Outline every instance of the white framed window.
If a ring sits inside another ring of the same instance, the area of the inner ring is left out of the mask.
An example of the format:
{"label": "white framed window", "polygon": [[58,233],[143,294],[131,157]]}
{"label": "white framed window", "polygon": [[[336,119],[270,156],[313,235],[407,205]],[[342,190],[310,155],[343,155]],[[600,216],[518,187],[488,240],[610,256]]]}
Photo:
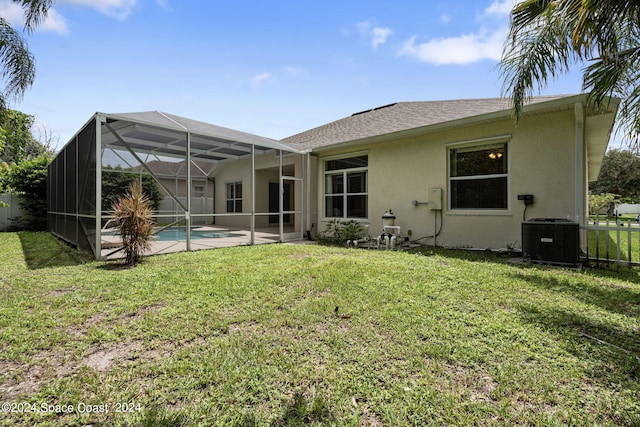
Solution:
{"label": "white framed window", "polygon": [[196,185],[194,185],[193,193],[192,197],[204,197],[204,186]]}
{"label": "white framed window", "polygon": [[360,155],[353,157],[325,160],[324,167],[325,184],[324,189],[324,210],[326,218],[350,218],[355,219],[368,217],[368,155]]}
{"label": "white framed window", "polygon": [[460,146],[449,147],[449,206],[451,210],[508,210],[508,146],[507,141],[482,145]]}
{"label": "white framed window", "polygon": [[226,197],[227,213],[237,213],[242,212],[242,182],[232,182],[226,184]]}

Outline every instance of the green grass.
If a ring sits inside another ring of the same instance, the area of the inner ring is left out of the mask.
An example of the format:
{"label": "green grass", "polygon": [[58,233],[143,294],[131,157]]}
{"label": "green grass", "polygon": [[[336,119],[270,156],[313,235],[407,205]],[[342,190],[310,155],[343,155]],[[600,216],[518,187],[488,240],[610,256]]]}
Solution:
{"label": "green grass", "polygon": [[[424,250],[419,253],[357,250],[305,245],[262,245],[148,257],[136,268],[122,268],[113,263],[93,262],[44,233],[0,233],[0,394],[4,402],[23,402],[48,409],[50,405],[74,405],[74,413],[35,412],[1,414],[0,425],[199,425],[244,426],[331,425],[343,426],[500,425],[640,425],[640,275],[638,271],[575,270],[510,264],[506,258],[483,253]],[[78,414],[78,405],[101,405],[110,412]]]}

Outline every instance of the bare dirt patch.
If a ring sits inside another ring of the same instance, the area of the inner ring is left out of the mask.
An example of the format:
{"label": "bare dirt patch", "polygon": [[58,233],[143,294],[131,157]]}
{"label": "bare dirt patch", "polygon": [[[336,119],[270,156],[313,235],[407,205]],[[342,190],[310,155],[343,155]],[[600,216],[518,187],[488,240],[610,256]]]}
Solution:
{"label": "bare dirt patch", "polygon": [[47,297],[59,297],[67,295],[73,292],[75,292],[75,288],[60,288],[62,289],[57,289],[51,290],[45,293],[46,298]]}
{"label": "bare dirt patch", "polygon": [[467,392],[471,401],[481,401],[490,402],[496,400],[491,396],[498,384],[491,375],[463,366],[453,365],[446,365],[445,370],[450,378],[449,384],[456,389],[461,389]]}
{"label": "bare dirt patch", "polygon": [[236,322],[229,324],[228,331],[229,334],[239,333],[240,334],[252,334],[258,329],[259,325],[257,322],[251,320],[244,322]]}
{"label": "bare dirt patch", "polygon": [[112,367],[112,365],[122,360],[131,360],[136,352],[140,350],[141,346],[138,341],[116,346],[96,351],[85,358],[80,364],[100,372],[106,371]]}

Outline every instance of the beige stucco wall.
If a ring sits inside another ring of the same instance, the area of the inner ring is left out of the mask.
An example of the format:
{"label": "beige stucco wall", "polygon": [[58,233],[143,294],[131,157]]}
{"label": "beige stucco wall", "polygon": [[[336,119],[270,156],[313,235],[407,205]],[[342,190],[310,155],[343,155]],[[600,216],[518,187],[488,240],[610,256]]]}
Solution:
{"label": "beige stucco wall", "polygon": [[[434,235],[435,221],[442,224],[441,234],[437,237],[437,245],[456,247],[501,248],[520,247],[524,203],[516,199],[519,194],[534,194],[535,201],[526,211],[526,218],[547,217],[576,219],[575,184],[575,120],[573,110],[524,117],[515,128],[510,118],[494,123],[424,134],[420,136],[321,152],[317,177],[320,184],[317,201],[319,206],[323,207],[323,157],[367,151],[369,158],[368,176],[369,234],[375,236],[382,232],[382,213],[391,208],[396,215],[396,225],[400,225],[404,236],[411,232],[411,240]],[[447,149],[450,144],[496,137],[508,134],[509,177],[508,182],[508,209],[500,211],[470,211],[449,209]],[[443,188],[443,209],[441,213],[430,209],[428,205],[412,206],[412,200],[427,202],[430,188]],[[320,208],[321,225],[325,222],[324,213]],[[423,243],[431,244],[433,239],[423,239]]]}
{"label": "beige stucco wall", "polygon": [[[165,187],[178,197],[187,197],[187,189],[186,180],[178,178],[179,179],[171,178],[159,177],[159,180],[162,184]],[[206,197],[213,197],[214,187],[211,181],[207,182],[206,178],[192,178],[192,193],[197,185],[204,187]],[[167,193],[161,186],[160,188],[161,193],[166,197],[168,197]]]}
{"label": "beige stucco wall", "polygon": [[[243,213],[248,214],[252,213],[251,198],[251,159],[247,158],[222,165],[215,172],[215,205],[217,214],[226,214],[226,183],[242,182]],[[279,171],[280,159],[273,153],[255,156],[255,210],[256,216],[255,223],[256,227],[278,227],[278,224],[269,224],[269,183],[279,183]],[[306,164],[305,156],[299,155],[286,154],[282,159],[283,175],[287,176],[302,177]],[[216,217],[216,224],[231,227],[250,227],[250,216],[226,216],[222,215]],[[306,185],[300,181],[292,181],[294,197],[293,211],[302,211],[306,192]],[[296,231],[304,230],[307,222],[306,217],[303,224],[303,216],[297,213],[293,219],[293,224]],[[312,201],[315,210],[316,199],[314,190]],[[317,223],[317,216],[312,220]],[[305,206],[305,216],[308,212]],[[318,169],[314,168],[314,172]]]}

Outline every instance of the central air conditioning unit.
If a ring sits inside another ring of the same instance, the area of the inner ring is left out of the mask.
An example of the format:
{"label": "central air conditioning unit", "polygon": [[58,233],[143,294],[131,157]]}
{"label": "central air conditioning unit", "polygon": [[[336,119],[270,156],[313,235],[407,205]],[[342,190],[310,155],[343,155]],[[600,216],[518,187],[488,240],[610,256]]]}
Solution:
{"label": "central air conditioning unit", "polygon": [[536,262],[564,265],[577,265],[579,262],[579,253],[580,249],[579,240],[579,223],[567,219],[557,218],[535,218],[522,223],[522,249],[523,259]]}

